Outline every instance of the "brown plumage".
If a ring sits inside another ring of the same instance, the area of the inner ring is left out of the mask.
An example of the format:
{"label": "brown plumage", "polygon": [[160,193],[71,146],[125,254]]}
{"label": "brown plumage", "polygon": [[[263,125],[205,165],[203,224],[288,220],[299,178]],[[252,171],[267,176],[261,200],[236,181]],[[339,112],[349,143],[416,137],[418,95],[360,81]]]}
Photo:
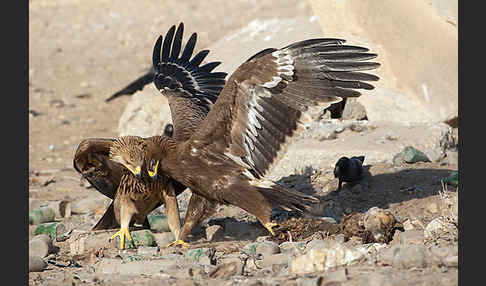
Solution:
{"label": "brown plumage", "polygon": [[[183,50],[181,49],[184,26],[181,22],[177,28],[174,24],[166,34],[157,71],[157,82],[160,87],[168,91],[178,91],[184,96],[169,99],[173,124],[171,132],[164,132],[168,134],[172,133],[174,140],[182,144],[190,138],[198,129],[216,100],[226,81],[224,79],[227,74],[223,72],[212,72],[221,62],[212,62],[201,64],[209,51],[203,50],[192,56],[197,39],[197,33],[192,33]],[[185,244],[184,241],[191,232],[194,226],[214,213],[217,203],[193,192],[190,199],[183,226],[175,244]],[[155,166],[147,165],[149,174]]]}
{"label": "brown plumage", "polygon": [[[361,94],[354,89],[374,89],[367,81],[376,81],[379,77],[359,71],[378,68],[379,63],[365,61],[374,58],[376,54],[368,53],[366,48],[344,45],[344,40],[334,39],[312,39],[294,43],[281,49],[266,49],[253,56],[232,74],[213,107],[196,132],[183,142],[161,136],[155,136],[147,146],[146,155],[147,166],[157,165],[160,171],[190,188],[193,193],[219,203],[235,205],[252,214],[273,234],[270,218],[271,208],[278,206],[291,210],[305,211],[317,199],[285,188],[263,177],[277,163],[284,154],[287,146],[305,127],[310,118],[306,112],[311,107],[326,108],[348,97],[356,97]],[[154,85],[168,98],[172,114],[176,114],[182,119],[185,115],[179,102],[196,102],[197,98],[191,95],[178,84],[167,84],[167,77],[160,73],[167,67],[162,63],[167,56],[163,48],[161,56],[162,37],[158,38],[154,48],[153,59],[155,72]]]}
{"label": "brown plumage", "polygon": [[[147,139],[134,136],[126,136],[115,139],[88,139],[81,142],[76,151],[74,162],[75,169],[79,172],[99,191],[113,200],[103,216],[92,229],[103,229],[119,227],[122,232],[130,238],[128,228],[136,222],[148,227],[147,215],[156,208],[165,203],[169,226],[173,234],[178,237],[180,230],[179,212],[176,198],[186,187],[164,176],[160,176],[160,180],[154,180],[137,168],[142,159],[139,155]],[[121,237],[121,248],[124,248],[124,237]]]}
{"label": "brown plumage", "polygon": [[[164,136],[175,136],[178,141],[182,142],[191,136],[206,116],[211,106],[215,101],[225,82],[226,73],[220,72],[210,72],[221,62],[212,62],[201,65],[200,64],[209,51],[201,51],[191,59],[198,35],[193,33],[187,43],[180,57],[178,57],[181,48],[183,29],[184,24],[180,23],[174,38],[175,25],[168,32],[166,38],[174,39],[173,44],[164,46],[166,55],[165,62],[166,68],[158,76],[164,75],[170,85],[169,79],[179,82],[192,97],[198,100],[188,102],[183,99],[179,100],[177,110],[185,116],[181,116],[172,113],[174,124],[167,124],[164,129]],[[121,165],[109,159],[109,151],[115,139],[86,139],[79,144],[74,160],[74,168],[80,173],[100,192],[113,199],[123,174],[129,171]],[[185,217],[185,222],[179,235],[175,234],[178,243],[182,243],[191,232],[194,226],[214,212],[217,204],[195,194],[192,194]],[[103,229],[119,227],[119,224],[115,218],[113,202],[93,229]],[[157,177],[158,182],[167,189],[173,187],[177,196],[186,188],[178,182],[163,175]],[[144,226],[148,226],[148,222],[145,218]]]}

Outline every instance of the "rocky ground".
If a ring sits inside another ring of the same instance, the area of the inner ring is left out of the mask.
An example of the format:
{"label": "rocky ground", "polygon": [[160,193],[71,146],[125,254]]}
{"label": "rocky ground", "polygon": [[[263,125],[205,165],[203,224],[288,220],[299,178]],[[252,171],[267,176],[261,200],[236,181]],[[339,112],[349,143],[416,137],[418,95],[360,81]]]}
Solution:
{"label": "rocky ground", "polygon": [[[327,114],[316,115],[316,122],[290,146],[286,155],[268,176],[290,188],[318,196],[321,201],[307,217],[294,218],[276,210],[275,216],[280,222],[278,237],[270,237],[254,217],[235,207],[221,206],[216,214],[193,229],[190,249],[164,248],[173,238],[166,228],[150,231],[147,238],[139,231],[141,239],[136,249],[118,250],[116,241],[107,241],[116,230],[90,232],[110,201],[83,181],[71,166],[76,143],[87,137],[115,137],[121,134],[148,135],[159,133],[169,118],[167,105],[151,85],[132,97],[124,97],[105,104],[104,99],[143,73],[150,64],[152,45],[158,34],[164,33],[170,25],[184,21],[187,33],[198,32],[197,49],[211,49],[210,60],[223,60],[222,70],[230,72],[245,58],[262,48],[281,45],[320,34],[321,30],[309,4],[303,1],[251,1],[172,1],[116,4],[112,1],[54,1],[34,0],[29,2],[29,211],[53,209],[50,221],[58,222],[58,232],[52,237],[39,234],[40,221],[29,224],[29,285],[101,284],[106,285],[356,285],[458,285],[457,188],[453,181],[443,183],[458,167],[457,155],[458,129],[441,122],[399,122],[391,120],[366,120],[366,108],[358,101],[349,101],[342,120],[330,119]],[[336,191],[338,183],[332,172],[338,157],[365,155],[366,176],[355,186],[344,184],[342,191]],[[429,157],[429,162],[405,163],[394,157],[407,146],[413,146]],[[182,218],[186,211],[188,192],[179,197]],[[148,118],[147,110],[155,108],[155,116]],[[386,90],[378,89],[380,96],[386,95]],[[372,98],[372,90],[362,95]],[[164,213],[161,207],[153,213]]]}

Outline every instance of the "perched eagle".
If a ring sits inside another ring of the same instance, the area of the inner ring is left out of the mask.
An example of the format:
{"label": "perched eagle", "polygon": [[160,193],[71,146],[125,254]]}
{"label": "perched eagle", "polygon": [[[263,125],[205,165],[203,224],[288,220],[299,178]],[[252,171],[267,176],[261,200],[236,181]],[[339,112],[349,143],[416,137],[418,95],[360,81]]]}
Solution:
{"label": "perched eagle", "polygon": [[[191,59],[198,35],[193,33],[185,46],[182,55],[177,62],[183,72],[174,74],[170,69],[167,73],[168,76],[174,76],[188,85],[195,86],[202,85],[207,81],[216,81],[206,89],[196,88],[191,89],[193,96],[197,96],[202,101],[196,106],[187,105],[183,110],[185,118],[176,121],[175,125],[167,124],[164,129],[164,135],[171,137],[175,135],[175,139],[182,142],[192,135],[206,116],[211,106],[216,100],[225,83],[226,72],[210,72],[220,64],[220,62],[211,62],[204,65],[199,65],[209,52],[205,50],[200,52]],[[113,199],[121,183],[122,174],[126,174],[130,169],[117,162],[110,160],[109,153],[115,139],[86,139],[79,144],[74,157],[74,168],[100,192]],[[196,194],[192,194],[185,217],[183,227],[180,232],[173,232],[177,240],[170,245],[185,244],[184,240],[190,233],[194,226],[214,212],[217,203],[210,201]],[[115,219],[114,204],[113,202],[93,229],[108,229],[120,226],[119,220]],[[174,188],[176,196],[180,194],[186,187],[177,182],[162,175],[157,178],[160,187]],[[182,22],[179,26],[174,40],[175,44],[171,54],[178,58],[181,47],[183,28]],[[171,206],[166,206],[167,211],[174,210],[168,213],[168,218],[174,226],[170,229],[176,229],[175,225],[179,218],[175,211],[177,208],[176,201],[168,200],[166,204],[175,204]],[[174,34],[175,26],[168,31],[167,35]],[[167,59],[167,63],[175,64],[172,57]],[[145,218],[144,226],[148,227],[148,222]],[[162,204],[158,203],[154,209]],[[120,188],[127,188],[125,185]]]}
{"label": "perched eagle", "polygon": [[[288,210],[304,211],[318,199],[286,188],[263,177],[272,169],[286,152],[286,147],[305,127],[311,119],[307,111],[311,108],[325,109],[347,97],[357,97],[361,94],[356,89],[370,90],[374,87],[366,81],[376,81],[379,77],[360,71],[375,69],[380,64],[366,60],[375,58],[377,54],[369,53],[367,48],[343,44],[345,40],[326,38],[317,38],[294,43],[280,49],[270,48],[257,53],[239,67],[228,80],[215,103],[198,129],[182,142],[172,138],[163,136],[153,136],[145,149],[145,164],[150,174],[162,173],[186,185],[193,193],[219,203],[235,205],[252,214],[274,235],[272,228],[275,224],[270,221],[271,208],[278,206]],[[184,75],[190,81],[191,75],[183,72],[175,59],[173,64],[168,64],[169,52],[173,33],[164,38],[160,36],[156,42],[153,53],[153,63],[155,72],[154,83],[158,90],[167,97],[175,125],[188,116],[185,112],[188,106],[197,106],[203,104],[200,93],[194,93],[193,89],[210,90],[213,81],[206,81],[200,85],[192,85],[167,74],[170,71]],[[175,40],[172,47],[178,47],[180,42]],[[176,128],[175,137],[180,132]]]}
{"label": "perched eagle", "polygon": [[141,159],[138,155],[146,139],[133,136],[128,136],[115,139],[105,139],[91,138],[83,140],[78,146],[73,160],[74,168],[100,192],[113,200],[102,217],[93,228],[93,230],[104,229],[110,229],[120,227],[120,231],[114,235],[120,235],[120,246],[123,250],[125,243],[125,236],[131,239],[127,228],[137,222],[148,228],[147,214],[165,202],[169,227],[176,238],[180,235],[180,223],[179,212],[176,197],[187,188],[183,185],[164,176],[160,181],[155,181],[132,165],[139,165]]}

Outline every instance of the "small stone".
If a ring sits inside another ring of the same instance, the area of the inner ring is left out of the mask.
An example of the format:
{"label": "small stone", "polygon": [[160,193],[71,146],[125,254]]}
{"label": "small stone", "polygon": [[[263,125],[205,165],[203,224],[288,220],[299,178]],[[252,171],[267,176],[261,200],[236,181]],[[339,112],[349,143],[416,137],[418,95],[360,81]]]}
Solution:
{"label": "small stone", "polygon": [[400,248],[401,247],[397,245],[393,245],[392,247],[382,249],[378,252],[377,257],[377,261],[382,265],[392,265],[394,257],[399,250]]}
{"label": "small stone", "polygon": [[240,261],[235,261],[237,260],[229,262],[228,262],[218,265],[209,273],[209,277],[212,278],[229,278],[235,275],[241,275],[243,270],[243,263]]}
{"label": "small stone", "polygon": [[433,214],[437,213],[439,211],[437,203],[433,202],[427,205],[427,211]]}
{"label": "small stone", "polygon": [[[141,229],[143,230],[132,231],[130,232],[133,242],[132,244],[132,241],[127,241],[126,246],[128,248],[134,248],[134,243],[137,248],[143,246],[151,246],[155,245],[155,238],[151,231],[146,229]],[[119,237],[117,237],[116,240],[118,247],[119,245]]]}
{"label": "small stone", "polygon": [[[80,255],[85,253],[85,248],[86,250],[85,244],[86,238],[84,237],[80,237],[82,238],[73,239],[70,243],[70,254],[73,255]],[[105,240],[105,244],[106,242],[108,240]]]}
{"label": "small stone", "polygon": [[385,135],[385,139],[391,141],[395,141],[399,139],[399,137],[393,134],[389,133],[388,133],[386,134]]}
{"label": "small stone", "polygon": [[55,147],[54,143],[53,145],[52,143],[50,146],[49,144],[49,149],[50,151],[54,151]]}
{"label": "small stone", "polygon": [[415,228],[415,227],[409,219],[408,219],[403,222],[403,226],[405,231],[412,230],[416,229]]}
{"label": "small stone", "polygon": [[167,216],[162,214],[157,214],[159,215],[148,215],[147,217],[150,227],[151,230],[155,232],[170,232],[170,228],[169,228]]}
{"label": "small stone", "polygon": [[133,255],[124,259],[104,258],[94,265],[94,269],[98,274],[105,275],[117,275],[138,276],[142,275],[147,276],[156,276],[161,278],[159,279],[168,279],[170,276],[164,273],[173,272],[181,267],[178,266],[183,265],[183,260],[172,257],[169,258],[159,257],[157,259],[145,260],[136,259]]}
{"label": "small stone", "polygon": [[29,224],[34,225],[36,225],[49,222],[53,222],[55,218],[55,213],[54,211],[51,207],[45,206],[29,211]]}
{"label": "small stone", "polygon": [[431,162],[429,158],[422,152],[411,146],[406,146],[403,150],[402,152],[396,154],[393,158],[393,163],[395,164],[399,164],[404,162],[408,163],[425,162]]}
{"label": "small stone", "polygon": [[40,235],[34,236],[29,242],[29,256],[35,256],[43,258],[47,256],[48,254],[52,253],[54,249],[51,238],[47,235],[46,234],[42,234]]}
{"label": "small stone", "polygon": [[256,254],[258,255],[260,254],[264,256],[267,255],[277,254],[280,253],[280,249],[278,244],[272,241],[265,241],[257,244],[256,249]]}
{"label": "small stone", "polygon": [[458,186],[458,184],[459,176],[458,171],[453,171],[450,175],[442,180],[445,183],[454,186]]}
{"label": "small stone", "polygon": [[104,207],[108,205],[109,204],[111,200],[109,198],[102,196],[104,197],[93,198],[89,197],[85,199],[74,201],[72,202],[71,207],[71,213],[74,214],[85,214],[91,212],[100,207]]}
{"label": "small stone", "polygon": [[189,276],[195,279],[202,279],[203,277],[204,270],[200,267],[195,266],[197,267],[192,267],[188,269],[188,272]]}
{"label": "small stone", "polygon": [[417,244],[423,244],[424,240],[424,233],[422,230],[414,229],[412,230],[407,230],[403,232],[396,232],[395,234],[394,241],[396,241],[400,244],[402,245]]}
{"label": "small stone", "polygon": [[434,245],[429,248],[429,252],[431,255],[431,260],[432,260],[438,265],[446,264],[445,260],[450,257],[457,256],[458,254],[458,250],[457,246],[440,246]]}
{"label": "small stone", "polygon": [[340,233],[341,234],[337,234],[334,239],[337,243],[343,244],[344,243],[348,240],[346,236],[344,234]]}
{"label": "small stone", "polygon": [[307,252],[311,250],[311,249],[320,248],[324,248],[328,247],[328,243],[326,241],[318,239],[314,239],[314,240],[309,241],[306,246],[306,250]]}
{"label": "small stone", "polygon": [[326,132],[319,137],[318,140],[318,141],[333,140],[337,138],[337,133],[333,130]]}
{"label": "small stone", "polygon": [[423,268],[427,266],[426,253],[426,248],[422,245],[411,245],[404,247],[400,247],[398,252],[395,255],[393,259],[393,267],[404,268]]}
{"label": "small stone", "polygon": [[59,222],[49,222],[51,223],[47,223],[39,224],[34,231],[34,235],[45,234],[49,235],[54,241],[54,239],[59,242],[65,240],[70,237],[69,236],[69,232],[64,224],[63,224]]}
{"label": "small stone", "polygon": [[278,244],[272,241],[263,241],[259,242],[253,242],[248,244],[243,247],[243,249],[250,253],[250,254],[258,256],[264,256],[264,255],[280,253],[280,249]]}
{"label": "small stone", "polygon": [[175,241],[176,239],[174,236],[171,232],[163,232],[159,233],[153,233],[153,235],[156,241],[156,244],[161,248],[165,247],[169,244]]}
{"label": "small stone", "polygon": [[343,282],[347,281],[347,272],[345,268],[341,268],[341,269],[329,272],[328,272],[324,275],[319,277],[317,281],[317,285],[321,286],[336,286],[341,284],[338,282]]}
{"label": "small stone", "polygon": [[208,226],[205,230],[206,238],[208,241],[212,241],[215,236],[218,232],[218,231],[222,230],[222,227],[220,225],[215,224],[215,225]]}
{"label": "small stone", "polygon": [[279,245],[279,246],[281,253],[298,254],[300,254],[299,255],[304,253],[306,246],[306,242],[304,241],[301,241],[297,242],[284,242]]}
{"label": "small stone", "polygon": [[105,248],[109,246],[114,249],[120,245],[115,243],[115,239],[109,242],[110,238],[117,230],[107,231],[89,231],[89,232],[73,230],[73,232],[68,240],[69,244],[70,254],[73,255],[81,255],[89,253],[93,253],[101,248]]}
{"label": "small stone", "polygon": [[291,260],[291,254],[289,253],[280,253],[276,254],[268,254],[263,256],[262,264],[261,262],[262,267],[267,267],[267,266],[283,264],[288,264]]}
{"label": "small stone", "polygon": [[47,264],[41,257],[37,256],[33,256],[29,255],[29,272],[39,272],[44,270],[47,266]]}
{"label": "small stone", "polygon": [[327,248],[321,248],[315,247],[308,250],[306,254],[297,257],[290,262],[289,271],[292,274],[302,274],[327,270],[333,267],[352,264],[360,260],[365,258],[368,253],[367,249],[362,247],[360,248],[349,248],[343,245],[330,240]]}
{"label": "small stone", "polygon": [[457,240],[458,230],[456,226],[453,223],[449,222],[447,218],[442,216],[436,218],[429,223],[426,227],[424,231],[424,235],[425,239],[436,239],[442,237],[449,238],[453,240]]}
{"label": "small stone", "polygon": [[214,249],[208,248],[194,248],[196,249],[191,249],[187,250],[184,254],[184,259],[186,260],[204,265],[207,265],[211,264],[214,254]]}
{"label": "small stone", "polygon": [[372,272],[367,275],[366,274],[365,280],[361,283],[359,284],[363,285],[372,286],[393,285],[397,285],[392,282],[395,282],[395,279],[393,279],[392,273],[391,273]]}
{"label": "small stone", "polygon": [[455,256],[450,256],[444,259],[443,260],[444,265],[448,267],[458,267],[458,255],[453,255]]}
{"label": "small stone", "polygon": [[55,218],[58,219],[71,216],[71,204],[69,201],[63,200],[59,200],[57,201],[53,201],[48,204],[49,207],[53,210],[55,214]]}
{"label": "small stone", "polygon": [[157,256],[159,249],[158,247],[141,246],[137,248],[137,254],[146,257],[150,257]]}

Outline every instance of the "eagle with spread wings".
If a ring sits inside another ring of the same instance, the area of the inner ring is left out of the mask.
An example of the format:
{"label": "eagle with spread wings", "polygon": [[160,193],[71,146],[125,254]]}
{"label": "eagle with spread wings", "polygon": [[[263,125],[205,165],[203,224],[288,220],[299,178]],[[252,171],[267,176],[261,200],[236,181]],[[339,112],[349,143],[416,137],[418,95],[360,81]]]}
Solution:
{"label": "eagle with spread wings", "polygon": [[[318,199],[286,188],[264,177],[275,166],[286,152],[286,148],[299,134],[311,120],[309,111],[316,108],[327,109],[347,98],[360,96],[359,89],[370,90],[374,88],[369,82],[378,80],[377,76],[362,71],[379,68],[379,63],[367,61],[377,56],[366,48],[344,44],[345,39],[319,38],[296,42],[280,49],[268,48],[256,54],[237,68],[228,80],[212,108],[195,132],[186,132],[182,123],[189,115],[185,113],[187,106],[194,108],[205,103],[205,98],[192,90],[212,84],[214,80],[209,80],[200,85],[189,85],[184,81],[192,77],[176,64],[167,63],[169,47],[172,42],[172,33],[164,38],[160,36],[157,40],[153,52],[153,63],[155,72],[154,83],[158,90],[168,98],[174,125],[181,126],[174,135],[184,133],[185,141],[163,136],[153,136],[147,145],[144,165],[151,176],[162,173],[187,186],[192,192],[213,202],[238,206],[256,217],[273,236],[275,223],[270,220],[271,209],[278,206],[288,210],[307,211]],[[183,81],[177,75],[185,75]],[[177,47],[178,40],[172,44]]]}
{"label": "eagle with spread wings", "polygon": [[[135,221],[148,227],[148,222],[146,218],[149,212],[165,203],[169,226],[177,240],[169,245],[187,245],[184,241],[195,225],[213,213],[217,205],[215,201],[210,201],[193,193],[190,199],[182,230],[180,226],[178,207],[176,197],[186,189],[184,185],[163,175],[148,177],[146,172],[142,172],[141,149],[150,139],[133,136],[126,136],[115,139],[104,139],[92,138],[83,140],[78,146],[73,160],[74,168],[99,191],[113,200],[103,216],[93,228],[94,230],[115,228],[121,226],[120,230],[113,237],[120,236],[120,247],[124,248],[124,237],[130,239],[128,227],[133,225]],[[226,73],[222,72],[212,72],[221,62],[212,62],[201,65],[209,50],[203,50],[192,57],[198,35],[194,32],[187,42],[180,57],[182,38],[184,26],[182,22],[175,31],[175,25],[166,33],[173,38],[175,33],[174,43],[167,51],[171,55],[164,59],[168,65],[173,65],[181,68],[180,73],[175,75],[168,71],[171,76],[175,76],[186,85],[195,86],[189,90],[201,100],[196,106],[188,105],[175,112],[180,112],[188,118],[166,125],[163,136],[173,137],[177,142],[183,142],[192,135],[202,122],[224,86]]]}

